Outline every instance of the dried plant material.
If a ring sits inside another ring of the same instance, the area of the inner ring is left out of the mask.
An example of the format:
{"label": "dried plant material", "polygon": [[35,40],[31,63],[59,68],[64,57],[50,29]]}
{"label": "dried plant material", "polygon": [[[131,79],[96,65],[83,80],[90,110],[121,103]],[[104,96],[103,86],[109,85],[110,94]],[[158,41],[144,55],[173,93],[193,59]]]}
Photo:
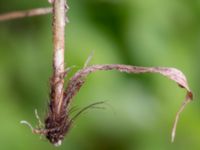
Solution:
{"label": "dried plant material", "polygon": [[[58,104],[54,102],[56,101],[51,100],[49,106],[49,110],[47,116],[45,120],[45,126],[43,129],[39,128],[34,129],[28,122],[24,121],[20,122],[27,125],[31,128],[32,132],[38,134],[46,136],[46,137],[50,142],[56,146],[60,146],[67,132],[68,132],[72,125],[75,119],[83,112],[88,109],[94,107],[95,109],[96,105],[104,103],[105,102],[99,102],[89,105],[81,110],[76,114],[72,117],[70,117],[70,115],[73,110],[70,106],[71,102],[73,98],[84,84],[87,76],[91,73],[98,71],[103,71],[116,70],[122,72],[138,74],[143,73],[157,73],[162,75],[165,76],[173,81],[174,81],[181,87],[186,89],[187,91],[186,98],[178,112],[177,112],[175,120],[172,131],[172,142],[174,141],[176,130],[176,128],[180,114],[188,103],[192,100],[193,96],[191,91],[189,87],[185,76],[182,72],[177,69],[173,68],[161,67],[142,67],[126,65],[110,64],[107,64],[103,65],[97,65],[89,66],[85,65],[83,69],[79,70],[70,80],[68,84],[66,89],[63,94],[63,98],[60,106],[59,113],[57,113]],[[36,114],[36,118],[39,119],[37,112]],[[99,108],[103,108],[101,107],[96,107]]]}
{"label": "dried plant material", "polygon": [[176,114],[175,120],[174,123],[172,130],[171,138],[171,142],[174,142],[175,137],[176,133],[177,124],[179,119],[179,117],[181,113],[189,102],[193,99],[191,98],[193,97],[191,92],[187,92],[187,93],[186,97],[181,106]]}
{"label": "dried plant material", "polygon": [[3,14],[0,14],[0,21],[4,21],[16,19],[28,17],[43,15],[47,14],[52,13],[52,8],[50,7],[46,7],[48,8],[39,8],[22,11],[19,11],[11,12]]}
{"label": "dried plant material", "polygon": [[65,103],[68,104],[73,97],[78,91],[81,87],[85,81],[85,79],[90,73],[95,72],[101,70],[117,70],[121,72],[132,73],[136,74],[145,73],[158,73],[169,78],[170,79],[176,82],[180,87],[185,88],[188,92],[187,96],[188,94],[189,99],[192,99],[192,94],[191,90],[190,90],[185,76],[182,72],[175,68],[159,67],[142,67],[125,65],[111,64],[108,64],[104,65],[95,65],[87,67],[77,72],[70,80],[67,88],[65,92],[66,96],[65,97]]}
{"label": "dried plant material", "polygon": [[176,115],[171,137],[172,143],[175,137],[177,124],[181,113],[189,102],[193,99],[193,95],[188,85],[187,80],[184,74],[179,70],[175,68],[159,67],[143,67],[124,65],[116,64],[112,64],[98,65],[88,66],[93,54],[90,56],[84,65],[84,68],[77,72],[70,80],[65,91],[64,90],[64,79],[67,74],[70,70],[70,68],[64,69],[65,32],[65,23],[68,22],[68,18],[66,18],[66,13],[69,8],[67,4],[67,0],[48,0],[49,3],[53,5],[53,10],[51,7],[45,8],[38,8],[29,10],[21,11],[17,11],[9,13],[4,14],[0,14],[0,21],[3,21],[21,18],[42,15],[54,12],[53,13],[53,41],[54,45],[53,66],[53,74],[51,80],[51,87],[49,108],[48,113],[43,125],[38,115],[37,111],[34,111],[40,127],[34,128],[31,125],[31,124],[26,121],[21,121],[21,123],[27,125],[31,130],[34,133],[46,136],[49,141],[56,146],[60,146],[65,135],[70,128],[73,122],[81,113],[90,108],[103,108],[95,106],[103,102],[98,102],[90,105],[84,108],[80,111],[72,118],[68,115],[75,110],[70,109],[70,104],[73,98],[77,93],[85,82],[86,78],[90,73],[102,70],[106,71],[111,70],[116,70],[122,72],[138,74],[143,73],[157,73],[165,76],[175,82],[181,87],[186,89],[187,91],[186,97]]}
{"label": "dried plant material", "polygon": [[84,65],[84,68],[78,71],[70,80],[67,86],[66,90],[64,90],[64,79],[67,74],[70,70],[70,68],[65,69],[64,65],[65,37],[65,25],[68,20],[66,17],[66,13],[69,8],[67,4],[67,0],[48,0],[48,2],[52,4],[54,8],[41,8],[33,9],[25,11],[18,11],[4,14],[0,15],[0,21],[2,21],[20,18],[41,15],[47,14],[53,12],[53,42],[54,46],[53,61],[53,74],[51,80],[50,102],[49,103],[48,113],[44,122],[44,125],[41,121],[36,110],[35,114],[39,124],[39,126],[35,128],[32,127],[31,124],[26,121],[21,121],[21,123],[26,125],[30,128],[33,133],[43,135],[53,144],[56,146],[60,146],[66,134],[69,130],[72,125],[74,120],[83,112],[91,108],[103,108],[101,107],[97,107],[98,104],[102,104],[104,102],[99,102],[89,105],[81,110],[76,114],[72,118],[70,115],[74,110],[69,107],[73,98],[84,84],[87,76],[91,73],[98,71],[102,71],[115,70],[122,72],[138,74],[143,73],[157,73],[167,77],[172,80],[176,82],[179,86],[186,89],[187,91],[186,99],[185,100],[177,113],[172,131],[172,142],[174,141],[178,120],[181,113],[184,109],[187,104],[192,100],[192,93],[189,87],[185,76],[182,72],[177,69],[173,68],[159,67],[143,67],[124,65],[116,64],[112,64],[98,65],[88,66],[93,54],[90,56]]}
{"label": "dried plant material", "polygon": [[49,110],[47,116],[45,120],[45,125],[46,137],[50,142],[56,146],[57,146],[61,145],[64,135],[68,130],[71,124],[68,114],[67,110],[63,108],[64,84],[64,76],[68,73],[66,72],[65,71],[64,62],[65,40],[65,35],[66,13],[66,1],[64,0],[54,0],[56,1],[51,1],[53,6],[53,44],[54,48],[53,55],[53,74],[51,80],[51,86],[50,99]]}
{"label": "dried plant material", "polygon": [[64,108],[67,108],[69,105],[72,99],[80,89],[81,87],[84,83],[86,78],[90,73],[95,72],[101,70],[106,70],[104,71],[112,70],[116,70],[122,72],[138,74],[143,73],[158,73],[164,76],[165,76],[173,81],[174,81],[181,87],[186,89],[187,91],[186,98],[183,103],[176,115],[175,121],[173,126],[172,135],[172,142],[174,141],[176,130],[176,128],[180,114],[188,103],[192,100],[193,96],[191,91],[188,85],[187,80],[184,74],[179,70],[175,68],[159,67],[142,67],[125,65],[109,64],[105,65],[95,65],[84,68],[76,73],[71,79],[65,92],[65,94],[63,103]]}

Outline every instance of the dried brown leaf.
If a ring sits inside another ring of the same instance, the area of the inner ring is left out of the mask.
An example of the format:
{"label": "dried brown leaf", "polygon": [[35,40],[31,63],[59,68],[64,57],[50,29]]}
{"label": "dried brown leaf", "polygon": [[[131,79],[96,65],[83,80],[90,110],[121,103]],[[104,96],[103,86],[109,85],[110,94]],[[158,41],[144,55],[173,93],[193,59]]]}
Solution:
{"label": "dried brown leaf", "polygon": [[116,70],[122,72],[138,74],[143,73],[157,73],[162,75],[165,76],[173,81],[174,81],[181,87],[186,89],[187,91],[186,98],[183,103],[181,107],[177,113],[176,116],[172,131],[172,142],[174,141],[176,130],[177,123],[179,118],[180,114],[188,103],[192,100],[193,96],[188,84],[187,80],[184,74],[179,70],[175,68],[161,67],[143,67],[126,65],[112,64],[107,64],[103,65],[95,65],[84,68],[83,69],[78,71],[70,80],[67,88],[65,92],[64,103],[63,107],[67,108],[72,99],[76,94],[82,86],[84,83],[86,78],[90,73],[95,72],[101,70],[107,71],[110,70]]}

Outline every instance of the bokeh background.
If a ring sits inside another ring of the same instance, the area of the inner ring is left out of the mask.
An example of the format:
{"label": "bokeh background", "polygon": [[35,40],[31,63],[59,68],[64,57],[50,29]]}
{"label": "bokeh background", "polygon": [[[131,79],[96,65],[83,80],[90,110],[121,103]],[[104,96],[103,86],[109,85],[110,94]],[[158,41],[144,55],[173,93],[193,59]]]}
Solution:
{"label": "bokeh background", "polygon": [[[105,100],[107,104],[105,110],[91,110],[80,117],[67,135],[62,146],[58,148],[53,147],[44,138],[40,139],[38,135],[33,135],[27,127],[20,124],[20,120],[26,120],[35,126],[37,122],[34,113],[34,109],[38,109],[41,119],[45,117],[49,95],[49,81],[52,71],[52,44],[51,19],[50,15],[0,22],[0,150],[25,150],[46,149],[51,150],[55,149],[64,150],[137,150],[200,150],[200,111],[199,96],[200,80],[199,76],[200,72],[199,66],[200,52],[200,0],[68,0],[70,8],[68,15],[70,21],[66,28],[66,50],[65,57],[67,66],[77,66],[70,72],[70,76],[83,66],[85,61],[92,51],[96,52],[90,64],[102,64],[111,63],[144,66],[168,66],[178,68],[184,72],[188,78],[190,86],[195,94],[194,100],[185,110],[182,114],[178,125],[175,143],[170,143],[171,130],[175,115],[185,95],[185,91],[181,89],[173,82],[164,77],[155,74],[133,75],[122,73],[115,71],[94,73],[87,78],[87,82],[73,101],[73,105],[81,108],[95,102]],[[0,0],[0,13],[18,10],[49,6],[46,0],[9,0],[5,1]]]}

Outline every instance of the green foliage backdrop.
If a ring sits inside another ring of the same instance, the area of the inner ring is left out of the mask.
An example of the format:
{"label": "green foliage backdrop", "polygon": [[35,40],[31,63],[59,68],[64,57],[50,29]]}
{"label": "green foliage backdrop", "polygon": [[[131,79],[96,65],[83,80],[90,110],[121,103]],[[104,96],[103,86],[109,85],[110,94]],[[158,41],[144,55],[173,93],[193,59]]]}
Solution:
{"label": "green foliage backdrop", "polygon": [[[82,107],[94,102],[105,100],[112,106],[102,110],[92,110],[80,117],[68,134],[62,146],[56,149],[82,150],[177,150],[200,149],[200,112],[199,95],[200,71],[199,66],[200,50],[200,0],[194,0],[83,0],[68,0],[70,8],[68,14],[70,22],[66,27],[66,66],[77,65],[70,75],[82,67],[85,61],[92,51],[96,51],[91,64],[119,63],[142,66],[166,66],[180,68],[187,76],[191,87],[195,95],[194,101],[189,105],[181,116],[177,131],[176,143],[170,144],[170,136],[175,114],[185,95],[184,91],[178,88],[176,84],[158,75],[131,75],[115,72],[99,72],[89,76],[86,83],[80,92],[75,98],[73,104]],[[20,120],[25,119],[34,125],[37,123],[34,114],[34,109],[37,108],[41,117],[45,117],[48,100],[49,84],[52,68],[52,48],[51,15],[42,16],[4,22],[0,22],[0,140],[0,150],[7,150],[46,149],[51,150],[55,148],[46,141],[31,133],[28,128],[19,124]],[[31,0],[9,0],[0,2],[0,13],[18,10],[23,10],[38,7],[49,6],[46,0],[37,1]]]}

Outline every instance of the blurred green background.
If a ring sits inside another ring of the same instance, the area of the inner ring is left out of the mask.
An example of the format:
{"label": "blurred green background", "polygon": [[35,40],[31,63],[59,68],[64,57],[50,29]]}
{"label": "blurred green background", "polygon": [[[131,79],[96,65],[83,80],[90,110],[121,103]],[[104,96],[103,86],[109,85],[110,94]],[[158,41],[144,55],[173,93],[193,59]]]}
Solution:
{"label": "blurred green background", "polygon": [[[65,57],[67,66],[77,65],[70,74],[71,77],[74,72],[82,67],[85,61],[92,51],[96,52],[90,64],[117,63],[142,66],[166,66],[178,68],[184,72],[195,95],[194,101],[189,105],[182,114],[178,125],[175,143],[170,143],[171,130],[175,115],[185,95],[185,91],[181,89],[173,82],[159,75],[152,74],[136,75],[121,73],[115,71],[95,73],[89,76],[86,83],[78,95],[74,98],[73,105],[83,107],[93,102],[105,100],[110,106],[103,110],[92,110],[80,117],[67,135],[62,146],[58,148],[53,147],[44,139],[40,140],[39,135],[33,135],[27,127],[20,124],[20,120],[26,120],[35,125],[37,121],[34,114],[34,109],[37,108],[40,115],[44,119],[47,109],[49,82],[52,70],[52,44],[51,19],[50,15],[0,22],[0,140],[0,150],[25,150],[46,149],[51,150],[55,149],[64,150],[137,150],[200,150],[200,108],[198,91],[200,87],[199,68],[200,50],[200,0],[68,0],[70,8],[68,14],[70,22],[66,27],[66,50]],[[46,0],[9,0],[5,1],[0,0],[0,13],[18,10],[49,6]]]}

